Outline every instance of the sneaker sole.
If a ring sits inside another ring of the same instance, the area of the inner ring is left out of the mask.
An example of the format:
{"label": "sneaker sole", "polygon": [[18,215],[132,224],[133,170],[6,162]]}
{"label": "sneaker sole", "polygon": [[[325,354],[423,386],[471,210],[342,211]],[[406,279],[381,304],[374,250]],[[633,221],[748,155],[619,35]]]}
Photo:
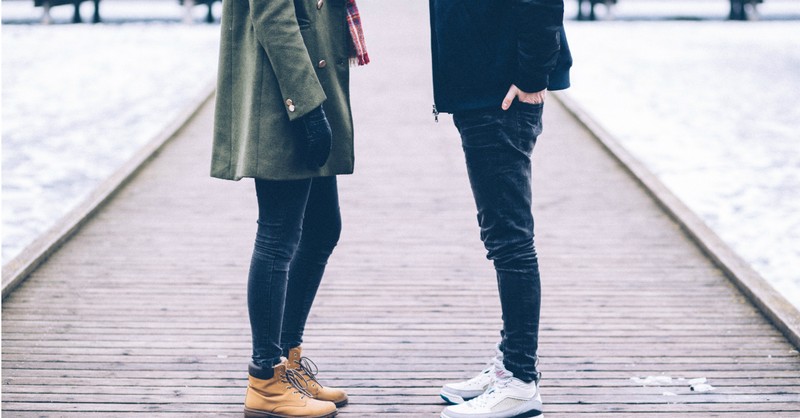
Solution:
{"label": "sneaker sole", "polygon": [[443,393],[440,393],[440,397],[447,403],[451,405],[455,405],[460,404],[466,402],[462,397],[456,395]]}
{"label": "sneaker sole", "polygon": [[[520,415],[515,415],[509,418],[544,418],[544,414],[540,412],[531,411]],[[442,411],[442,415],[439,415],[439,418],[453,418],[443,412]]]}
{"label": "sneaker sole", "polygon": [[[295,416],[291,416],[287,415],[270,413],[265,411],[253,410],[245,407],[244,412],[244,418],[298,418]],[[322,415],[312,416],[304,416],[304,418],[332,418],[336,416],[338,412],[338,410],[331,413]]]}
{"label": "sneaker sole", "polygon": [[449,404],[454,405],[464,403],[482,394],[483,392],[477,393],[473,396],[467,397],[462,396],[456,393],[450,392],[444,386],[440,392],[440,396],[443,400]]}
{"label": "sneaker sole", "polygon": [[[539,411],[531,411],[521,414],[515,415],[508,418],[544,418],[544,416],[543,412]],[[455,418],[448,415],[447,415],[445,411],[443,411],[440,416],[440,418]]]}

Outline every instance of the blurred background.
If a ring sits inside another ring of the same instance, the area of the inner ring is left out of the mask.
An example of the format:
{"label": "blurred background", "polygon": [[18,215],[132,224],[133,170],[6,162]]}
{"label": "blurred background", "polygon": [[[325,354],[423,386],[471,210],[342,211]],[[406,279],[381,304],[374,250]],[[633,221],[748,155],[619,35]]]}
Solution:
{"label": "blurred background", "polygon": [[[591,13],[589,0],[585,0],[579,17],[578,0],[566,0],[566,27],[574,57],[573,86],[567,93],[638,158],[718,234],[795,305],[800,306],[800,0],[767,0],[757,3],[722,0],[638,0],[598,1]],[[215,79],[221,4],[172,0],[101,0],[96,12],[93,0],[83,1],[76,10],[71,1],[55,1],[49,8],[45,0],[2,0],[2,258],[4,265],[56,222],[185,109]],[[408,109],[428,119],[430,109]],[[363,18],[367,35],[374,30],[366,14]]]}
{"label": "blurred background", "polygon": [[796,306],[800,307],[800,0],[766,0],[762,3],[745,5],[748,21],[730,20],[731,2],[714,0],[619,0],[612,7],[596,6],[597,21],[576,21],[577,2],[567,1],[567,31],[575,59],[572,88],[566,92],[573,98],[710,226],[719,236]]}

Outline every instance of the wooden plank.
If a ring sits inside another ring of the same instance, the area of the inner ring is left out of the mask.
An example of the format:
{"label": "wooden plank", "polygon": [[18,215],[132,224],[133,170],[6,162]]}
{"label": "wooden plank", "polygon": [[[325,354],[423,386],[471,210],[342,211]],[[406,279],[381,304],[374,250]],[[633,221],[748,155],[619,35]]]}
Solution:
{"label": "wooden plank", "polygon": [[736,253],[692,211],[682,202],[651,172],[622,147],[618,142],[572,100],[567,95],[559,94],[558,98],[569,110],[592,134],[606,149],[615,158],[626,168],[670,216],[679,224],[686,233],[741,291],[792,343],[796,347],[800,348],[800,310],[791,303]]}
{"label": "wooden plank", "polygon": [[[215,387],[188,387],[177,389],[171,387],[139,385],[133,386],[110,386],[86,385],[67,388],[52,386],[31,385],[27,386],[19,384],[9,387],[7,393],[30,394],[113,394],[136,395],[187,396],[197,395],[212,396],[242,396],[241,381],[234,381],[229,386]],[[404,396],[428,396],[434,398],[438,395],[438,388],[426,386],[383,388],[367,388],[356,386],[345,386],[351,396],[391,396],[400,394]],[[577,395],[607,396],[614,393],[616,389],[605,387],[556,387],[549,385],[543,391],[548,398],[554,396]],[[625,389],[626,393],[630,393],[638,395],[658,395],[663,396],[663,392],[667,390],[673,391],[677,388],[682,388],[684,395],[696,395],[689,392],[688,387],[675,385],[662,387],[629,387]],[[770,394],[785,395],[791,395],[773,387],[728,388],[720,387],[726,395],[733,393],[744,395]]]}
{"label": "wooden plank", "polygon": [[[600,405],[612,403],[630,408],[644,404],[682,404],[681,410],[687,405],[702,404],[702,408],[725,408],[745,404],[766,404],[761,407],[768,408],[770,404],[783,404],[800,402],[800,394],[738,394],[727,395],[721,392],[710,394],[688,392],[665,396],[661,393],[653,394],[640,394],[635,399],[626,394],[620,395],[609,392],[595,395],[586,394],[563,396],[543,393],[548,402],[548,409],[572,410],[574,398],[578,397],[581,405]],[[30,405],[39,403],[56,404],[67,401],[76,404],[94,403],[112,405],[134,405],[142,403],[187,407],[197,404],[240,405],[242,392],[234,394],[197,394],[187,397],[182,393],[174,394],[124,394],[120,393],[62,394],[39,393],[31,394],[11,393],[3,396],[7,402]],[[355,394],[351,395],[352,402],[363,406],[374,405],[390,405],[396,403],[399,396],[407,404],[441,404],[437,394],[414,395],[396,391],[388,395],[374,394],[361,395]],[[669,409],[673,406],[663,406]]]}
{"label": "wooden plank", "polygon": [[[245,283],[255,225],[255,203],[252,181],[224,182],[207,178],[212,112],[210,105],[90,222],[3,302],[3,414],[15,417],[240,417],[250,348]],[[545,132],[534,153],[534,199],[544,298],[540,344],[543,393],[548,417],[764,417],[800,417],[800,355],[697,248],[674,222],[562,107],[555,102],[546,106]],[[469,377],[486,366],[501,325],[495,277],[480,242],[459,140],[446,115],[438,126],[428,119],[428,67],[417,54],[426,37],[424,2],[364,4],[362,13],[384,30],[369,33],[377,57],[371,66],[353,71],[353,101],[357,130],[358,173],[340,178],[344,233],[329,265],[305,335],[304,351],[322,367],[321,380],[348,389],[353,401],[339,415],[361,418],[375,416],[436,417],[444,406],[437,393],[443,382]],[[704,376],[716,389],[709,393],[690,393],[686,379]],[[641,386],[633,377],[670,376],[672,381],[664,386]],[[393,91],[398,85],[404,88],[390,101],[375,91]]]}
{"label": "wooden plank", "polygon": [[[568,414],[561,414],[548,411],[547,417],[569,417],[573,416],[607,418],[634,417],[649,418],[668,418],[675,415],[670,412],[664,413],[651,411],[628,414],[624,412],[602,413],[591,412],[587,413],[581,412],[572,412]],[[107,413],[101,412],[83,411],[79,412],[60,412],[56,415],[49,415],[38,412],[15,412],[14,416],[21,418],[36,418],[54,416],[66,418],[87,418],[98,417],[107,418]],[[342,408],[338,416],[366,418],[391,416],[408,417],[407,413],[398,411],[394,412],[385,411],[378,413],[352,412],[346,408]],[[232,412],[198,413],[192,416],[200,417],[241,418],[241,411]],[[680,417],[695,418],[706,418],[720,416],[716,414],[705,412],[682,412]],[[154,411],[147,415],[156,418],[168,418],[185,417],[186,414]],[[770,411],[770,417],[779,418],[796,418],[796,412],[778,412]],[[736,417],[747,418],[763,418],[763,412],[742,412]],[[140,413],[129,413],[115,412],[114,418],[132,418],[141,417]]]}

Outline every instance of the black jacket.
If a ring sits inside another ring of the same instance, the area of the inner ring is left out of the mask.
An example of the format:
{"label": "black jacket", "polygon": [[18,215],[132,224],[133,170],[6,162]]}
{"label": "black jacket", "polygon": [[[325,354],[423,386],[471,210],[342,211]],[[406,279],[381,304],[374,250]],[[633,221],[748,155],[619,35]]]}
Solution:
{"label": "black jacket", "polygon": [[536,92],[544,89],[559,90],[569,88],[569,70],[572,60],[563,28],[563,0],[430,0],[430,12],[432,41],[434,98],[437,110],[450,113],[459,111],[499,106],[512,83],[525,92]]}

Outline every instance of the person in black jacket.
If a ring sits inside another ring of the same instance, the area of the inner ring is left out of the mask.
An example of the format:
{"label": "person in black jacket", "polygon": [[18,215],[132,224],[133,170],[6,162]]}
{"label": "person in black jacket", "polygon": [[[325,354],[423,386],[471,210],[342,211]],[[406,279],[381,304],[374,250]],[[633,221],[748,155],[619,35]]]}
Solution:
{"label": "person in black jacket", "polygon": [[435,112],[451,113],[460,134],[472,190],[477,207],[481,238],[495,267],[502,308],[503,327],[495,355],[488,367],[470,380],[443,385],[441,392],[442,399],[453,404],[442,412],[442,418],[484,418],[537,417],[542,415],[542,403],[538,388],[537,351],[541,290],[537,256],[534,247],[533,218],[531,210],[531,154],[537,138],[541,134],[543,105],[547,91],[569,88],[569,71],[572,61],[563,27],[563,0],[430,0]]}

